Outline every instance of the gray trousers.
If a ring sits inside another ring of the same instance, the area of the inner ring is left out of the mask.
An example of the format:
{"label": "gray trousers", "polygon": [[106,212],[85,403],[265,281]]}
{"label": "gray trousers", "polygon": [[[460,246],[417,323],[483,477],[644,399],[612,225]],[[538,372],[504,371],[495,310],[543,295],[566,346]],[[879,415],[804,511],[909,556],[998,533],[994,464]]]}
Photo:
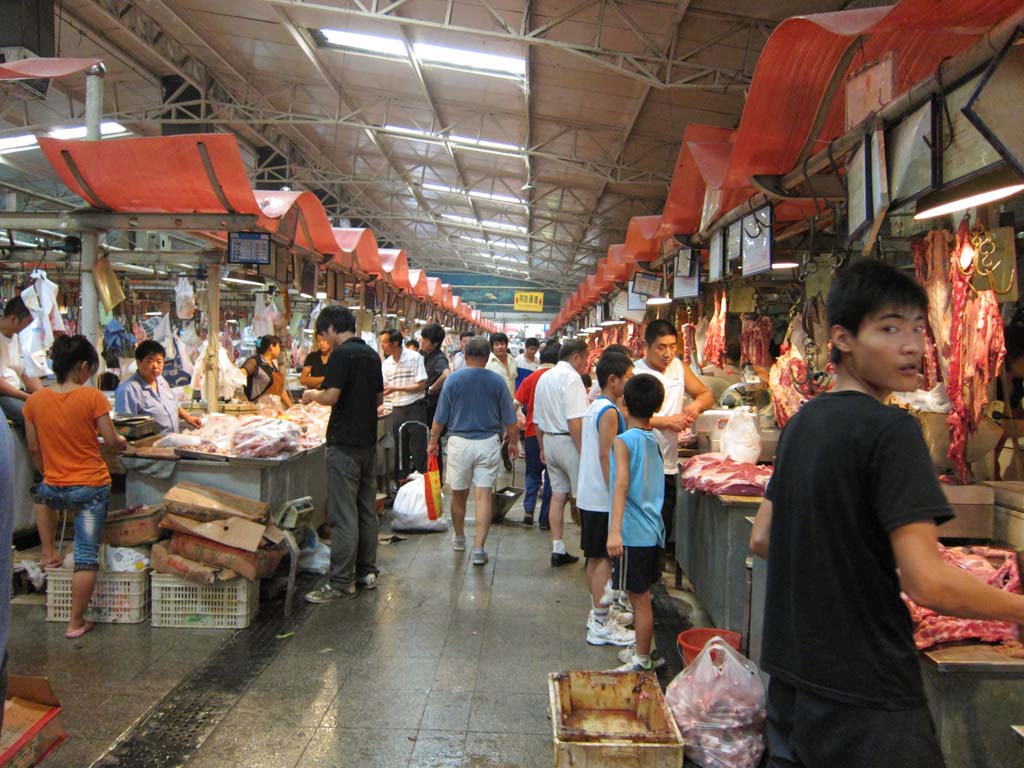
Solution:
{"label": "gray trousers", "polygon": [[20,429],[24,429],[24,417],[22,411],[26,401],[18,398],[7,396],[0,396],[0,410],[7,419],[16,427]]}
{"label": "gray trousers", "polygon": [[328,446],[326,450],[327,494],[327,513],[332,526],[330,569],[327,580],[336,587],[345,587],[353,584],[357,577],[379,573],[376,563],[379,524],[376,512],[376,484],[375,469],[376,447],[360,448]]}

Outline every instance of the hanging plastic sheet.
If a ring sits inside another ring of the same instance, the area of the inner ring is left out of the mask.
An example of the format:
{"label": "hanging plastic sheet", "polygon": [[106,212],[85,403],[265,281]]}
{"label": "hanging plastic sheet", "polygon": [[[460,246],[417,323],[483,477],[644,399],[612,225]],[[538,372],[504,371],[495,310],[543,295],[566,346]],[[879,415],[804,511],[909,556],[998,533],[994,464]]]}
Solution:
{"label": "hanging plastic sheet", "polygon": [[195,316],[196,304],[195,296],[191,280],[185,277],[179,277],[177,283],[175,290],[176,300],[176,313],[178,317],[183,320],[191,319]]}
{"label": "hanging plastic sheet", "polygon": [[46,357],[56,335],[64,335],[67,331],[59,311],[57,298],[58,286],[47,278],[47,272],[40,270],[36,270],[31,273],[32,284],[21,293],[21,297],[33,315],[33,321],[20,335],[24,358],[26,375],[34,377],[44,377],[52,373],[47,363]]}
{"label": "hanging plastic sheet", "polygon": [[107,311],[111,311],[126,299],[122,289],[108,257],[102,257],[96,261],[94,268],[93,275],[97,292],[104,307]]}

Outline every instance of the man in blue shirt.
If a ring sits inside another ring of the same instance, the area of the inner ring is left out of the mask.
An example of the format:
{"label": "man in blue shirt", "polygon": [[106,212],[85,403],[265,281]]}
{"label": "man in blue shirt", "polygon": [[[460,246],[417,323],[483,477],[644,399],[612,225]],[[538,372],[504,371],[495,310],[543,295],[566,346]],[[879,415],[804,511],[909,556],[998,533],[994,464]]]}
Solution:
{"label": "man in blue shirt", "polygon": [[151,417],[155,420],[161,433],[176,433],[180,431],[179,418],[195,429],[201,425],[201,420],[184,409],[171,391],[171,387],[163,375],[166,352],[163,346],[154,340],[147,340],[140,343],[135,350],[137,372],[119,385],[115,393],[115,411],[120,414],[143,415]]}
{"label": "man in blue shirt", "polygon": [[501,433],[507,433],[510,460],[518,457],[518,427],[511,396],[504,379],[498,374],[486,369],[490,348],[488,339],[474,336],[467,344],[465,350],[466,367],[451,374],[444,385],[433,420],[427,455],[438,456],[440,435],[446,426],[448,430],[447,479],[453,493],[451,511],[454,530],[453,550],[464,551],[466,544],[464,525],[470,484],[475,488],[476,523],[472,561],[474,565],[485,565],[489,559],[484,546],[491,522],[492,495],[501,458]]}

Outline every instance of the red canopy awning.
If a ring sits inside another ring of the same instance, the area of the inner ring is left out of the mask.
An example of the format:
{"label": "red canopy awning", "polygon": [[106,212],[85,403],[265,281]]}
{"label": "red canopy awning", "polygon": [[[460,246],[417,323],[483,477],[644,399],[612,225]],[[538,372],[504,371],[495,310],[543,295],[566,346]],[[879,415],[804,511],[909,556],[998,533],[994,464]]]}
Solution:
{"label": "red canopy awning", "polygon": [[97,64],[101,63],[101,59],[89,58],[26,58],[0,64],[0,80],[39,79],[59,78],[85,71]]}
{"label": "red canopy awning", "polygon": [[412,268],[408,270],[408,279],[410,286],[410,291],[413,296],[420,299],[427,299],[427,276],[424,270]]}
{"label": "red canopy awning", "polygon": [[336,240],[320,200],[310,192],[293,192],[254,190],[253,194],[264,216],[261,225],[287,238],[300,247],[310,251],[332,255],[337,263],[350,271],[355,262],[351,255],[343,252]]}
{"label": "red canopy awning", "polygon": [[626,253],[632,261],[649,261],[658,255],[662,239],[658,235],[662,217],[658,215],[653,216],[632,217],[627,228],[625,247]]}
{"label": "red canopy awning", "polygon": [[434,305],[440,305],[443,297],[443,291],[440,278],[432,277],[427,277],[428,298]]}
{"label": "red canopy awning", "polygon": [[393,285],[400,290],[408,293],[412,290],[409,280],[409,268],[406,253],[400,249],[380,249],[379,254],[381,262],[381,275],[388,275]]}
{"label": "red canopy awning", "polygon": [[370,275],[378,275],[381,271],[381,263],[376,238],[371,230],[367,228],[333,228],[333,233],[335,240],[343,252],[355,255],[354,264],[360,271]]}

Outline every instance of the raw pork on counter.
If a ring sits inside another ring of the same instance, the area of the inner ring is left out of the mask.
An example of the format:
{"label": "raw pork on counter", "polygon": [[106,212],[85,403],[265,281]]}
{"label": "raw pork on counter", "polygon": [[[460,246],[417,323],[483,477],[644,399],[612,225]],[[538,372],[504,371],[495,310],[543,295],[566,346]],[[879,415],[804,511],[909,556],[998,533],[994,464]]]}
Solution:
{"label": "raw pork on counter", "polygon": [[[1008,622],[956,618],[941,615],[932,610],[918,605],[904,594],[903,598],[910,612],[914,627],[914,639],[917,648],[923,650],[938,644],[966,640],[979,640],[987,642],[1015,641],[1019,639],[1016,625]],[[1012,551],[981,546],[946,548],[939,544],[940,554],[948,564],[966,571],[975,578],[999,589],[1015,593],[1021,593],[1021,579],[1016,553]],[[994,566],[993,560],[1000,564]]]}
{"label": "raw pork on counter", "polygon": [[684,489],[722,495],[753,496],[763,496],[772,472],[772,467],[764,465],[736,463],[722,453],[705,453],[691,458],[682,465],[681,482]]}
{"label": "raw pork on counter", "polygon": [[300,441],[302,430],[295,424],[286,420],[259,416],[250,416],[240,419],[232,437],[232,452],[235,456],[249,458],[277,458],[303,450]]}

